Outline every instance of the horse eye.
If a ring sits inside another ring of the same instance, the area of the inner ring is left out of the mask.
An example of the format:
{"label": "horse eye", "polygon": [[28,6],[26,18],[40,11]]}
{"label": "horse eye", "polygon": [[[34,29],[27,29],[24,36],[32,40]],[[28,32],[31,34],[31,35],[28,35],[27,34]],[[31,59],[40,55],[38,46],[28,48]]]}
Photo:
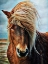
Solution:
{"label": "horse eye", "polygon": [[14,24],[11,28],[11,29],[15,29],[15,25]]}

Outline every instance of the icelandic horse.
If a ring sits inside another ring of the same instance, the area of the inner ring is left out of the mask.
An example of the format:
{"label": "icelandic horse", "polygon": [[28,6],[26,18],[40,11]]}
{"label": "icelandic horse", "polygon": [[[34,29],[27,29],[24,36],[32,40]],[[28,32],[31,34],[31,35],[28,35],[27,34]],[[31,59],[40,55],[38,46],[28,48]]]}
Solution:
{"label": "icelandic horse", "polygon": [[41,33],[37,31],[36,26],[37,12],[33,4],[34,3],[32,3],[29,1],[25,1],[18,3],[11,11],[11,12],[6,11],[2,10],[5,15],[7,16],[8,20],[8,25],[9,37],[9,41],[10,43],[8,47],[7,54],[8,59],[10,63],[11,64],[48,64],[48,33]]}

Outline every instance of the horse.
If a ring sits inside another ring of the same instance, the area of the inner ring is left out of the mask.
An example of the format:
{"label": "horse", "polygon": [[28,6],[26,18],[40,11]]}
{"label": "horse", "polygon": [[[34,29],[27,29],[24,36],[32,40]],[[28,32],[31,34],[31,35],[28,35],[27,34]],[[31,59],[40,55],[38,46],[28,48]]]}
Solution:
{"label": "horse", "polygon": [[5,15],[7,16],[8,20],[8,26],[9,40],[10,43],[8,47],[7,54],[8,59],[10,63],[11,64],[48,64],[48,32],[46,33],[40,33],[38,30],[37,32],[36,25],[37,14],[38,14],[36,9],[33,4],[34,3],[32,3],[29,1],[25,1],[18,3],[11,11],[11,12],[6,11],[2,10]]}

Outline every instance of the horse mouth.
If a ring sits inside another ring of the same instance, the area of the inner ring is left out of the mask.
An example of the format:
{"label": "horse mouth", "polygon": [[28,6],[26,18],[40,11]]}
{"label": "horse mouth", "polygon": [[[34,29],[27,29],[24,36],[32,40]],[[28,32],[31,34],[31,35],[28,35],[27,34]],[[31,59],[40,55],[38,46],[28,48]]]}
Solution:
{"label": "horse mouth", "polygon": [[20,51],[18,50],[20,49],[16,49],[17,56],[20,57],[27,57],[28,55],[28,50],[25,51],[27,52],[22,51],[24,52]]}

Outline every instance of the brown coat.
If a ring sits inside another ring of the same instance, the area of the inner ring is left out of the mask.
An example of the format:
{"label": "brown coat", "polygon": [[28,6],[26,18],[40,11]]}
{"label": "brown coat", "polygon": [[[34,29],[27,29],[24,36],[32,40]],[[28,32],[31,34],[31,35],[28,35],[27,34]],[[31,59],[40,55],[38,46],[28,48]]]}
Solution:
{"label": "brown coat", "polygon": [[41,33],[37,32],[36,40],[35,44],[36,42],[36,48],[40,54],[39,56],[34,49],[34,47],[31,52],[31,56],[26,57],[28,58],[22,58],[24,59],[17,58],[16,53],[15,47],[14,47],[13,43],[10,43],[8,48],[7,55],[8,59],[10,63],[11,64],[48,64],[48,32],[47,34],[45,33]]}

